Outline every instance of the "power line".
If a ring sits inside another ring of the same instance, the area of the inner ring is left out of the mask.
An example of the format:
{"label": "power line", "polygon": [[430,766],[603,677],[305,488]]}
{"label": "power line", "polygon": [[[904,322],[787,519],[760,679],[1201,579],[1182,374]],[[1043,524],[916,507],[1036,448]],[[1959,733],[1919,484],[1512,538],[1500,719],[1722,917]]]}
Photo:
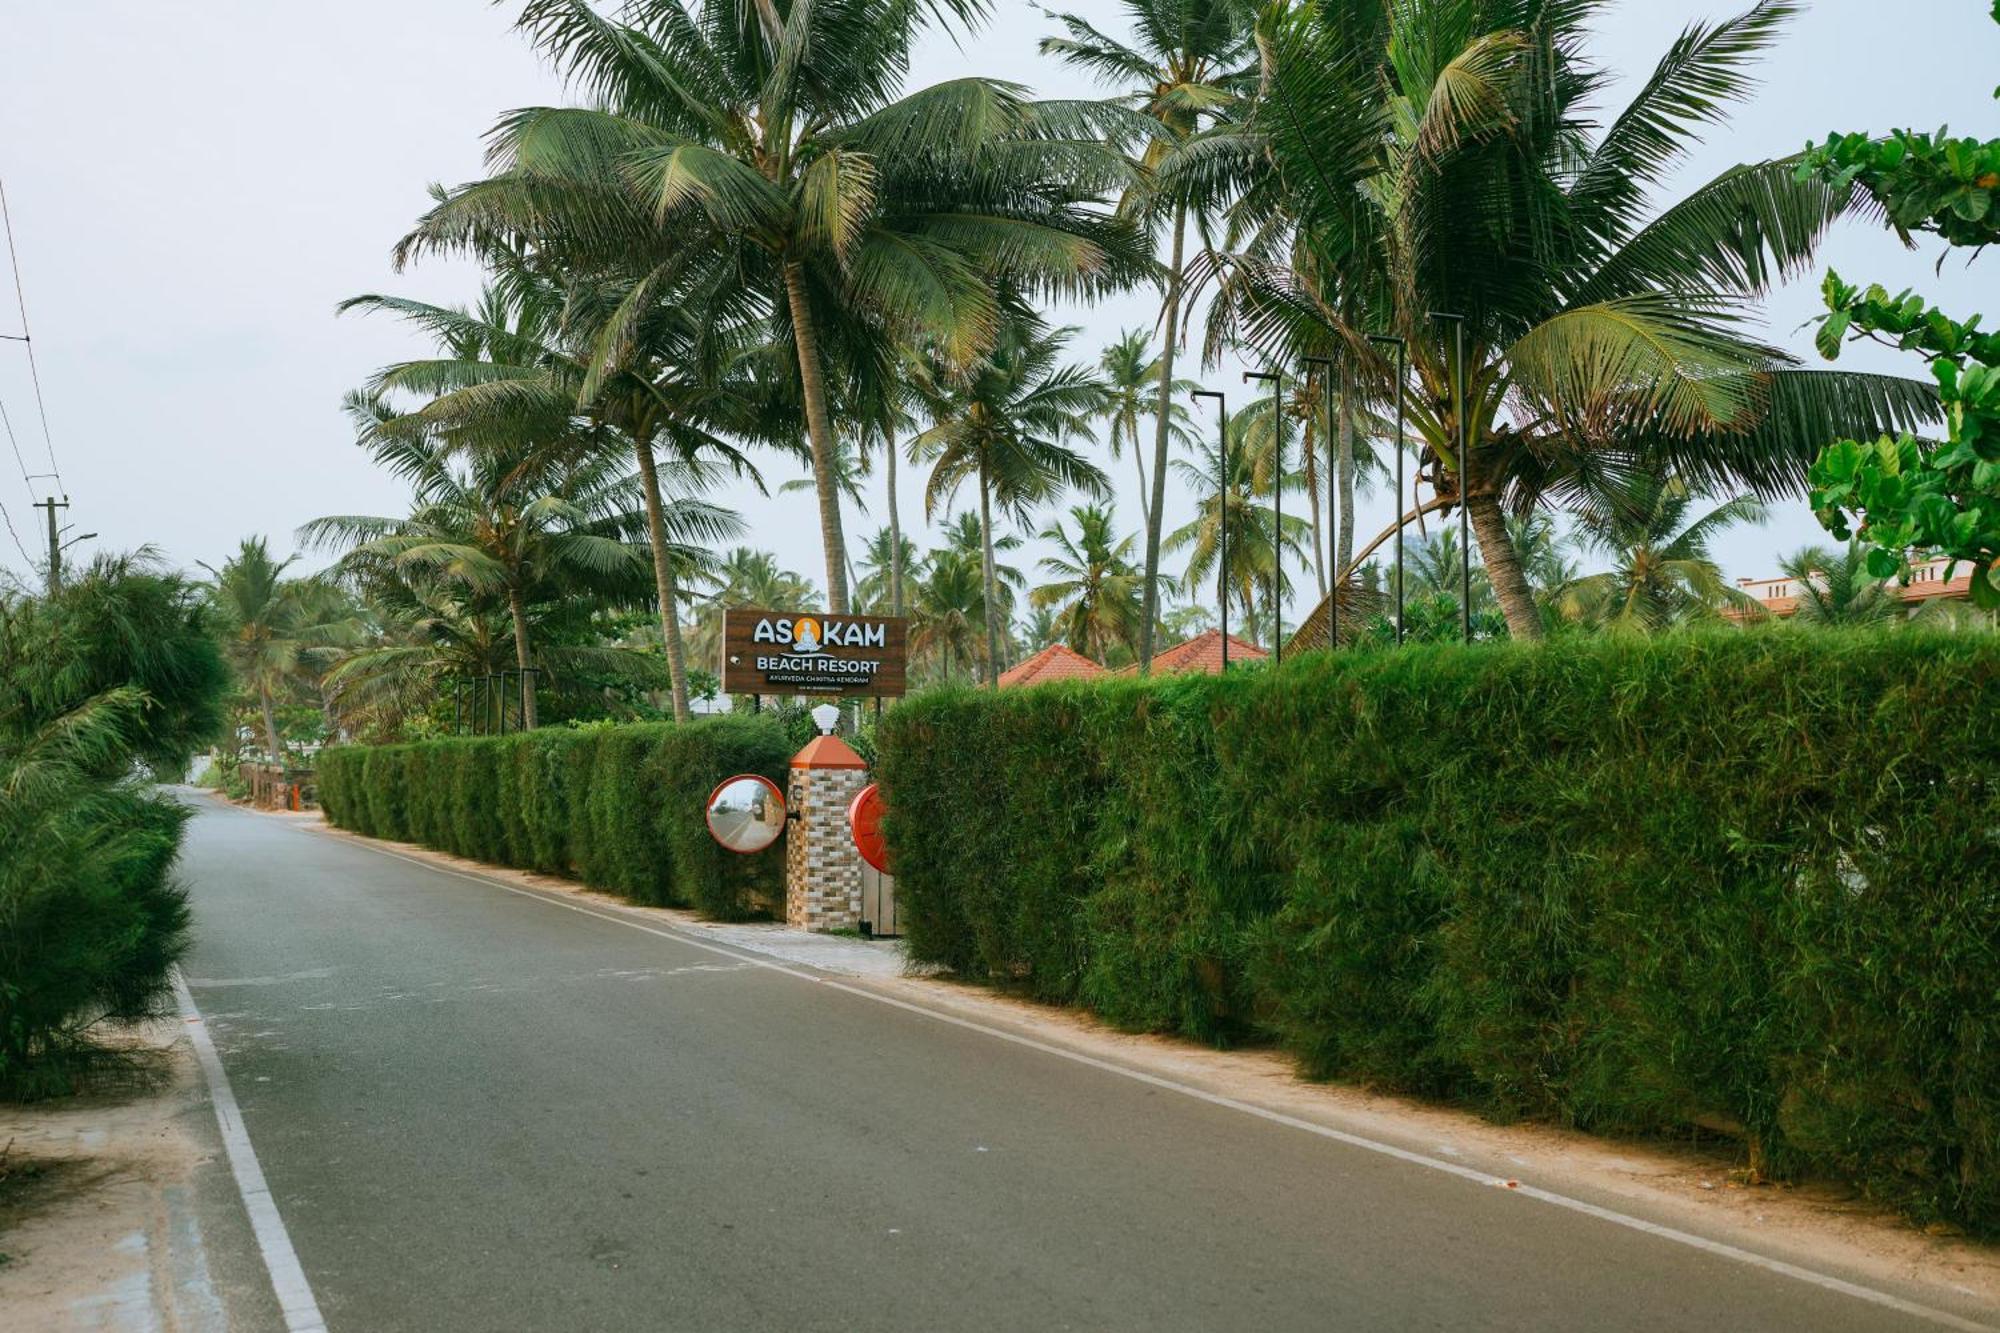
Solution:
{"label": "power line", "polygon": [[26,467],[25,461],[19,449],[17,439],[11,423],[11,419],[5,408],[4,400],[0,400],[0,425],[4,425],[7,436],[25,485],[32,499],[34,488]]}
{"label": "power line", "polygon": [[0,502],[0,519],[4,519],[6,528],[22,558],[26,567],[31,572],[34,568],[34,559],[29,554],[18,533],[12,521],[11,515],[4,506],[4,502]]}
{"label": "power line", "polygon": [[27,349],[31,378],[51,469],[60,489],[67,490],[55,454],[47,417],[44,397],[39,378],[38,364],[29,326],[15,240],[4,189],[4,182],[0,180],[0,223],[4,223],[23,333],[20,340]]}

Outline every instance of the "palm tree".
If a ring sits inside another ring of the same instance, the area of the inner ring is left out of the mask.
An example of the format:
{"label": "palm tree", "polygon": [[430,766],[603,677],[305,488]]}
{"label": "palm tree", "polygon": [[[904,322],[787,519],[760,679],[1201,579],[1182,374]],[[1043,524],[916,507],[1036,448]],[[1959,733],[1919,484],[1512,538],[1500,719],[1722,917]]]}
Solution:
{"label": "palm tree", "polygon": [[1824,626],[1875,626],[1897,623],[1904,616],[1902,603],[1887,583],[1866,570],[1866,545],[1851,540],[1844,550],[1809,545],[1779,561],[1781,571],[1793,581],[1798,590],[1794,619],[1801,624]]}
{"label": "palm tree", "polygon": [[[1796,178],[1791,160],[1737,166],[1662,209],[1652,196],[1692,142],[1751,88],[1750,64],[1798,8],[1791,0],[1764,0],[1729,22],[1688,27],[1631,101],[1600,130],[1590,98],[1605,80],[1582,52],[1601,2],[1475,6],[1441,0],[1386,7],[1364,0],[1326,0],[1271,14],[1265,94],[1236,138],[1255,140],[1265,172],[1242,190],[1235,230],[1254,241],[1216,266],[1234,329],[1274,359],[1330,342],[1363,371],[1377,409],[1391,394],[1391,363],[1367,336],[1381,331],[1407,339],[1412,377],[1409,414],[1433,508],[1466,507],[1511,633],[1535,639],[1543,630],[1503,518],[1646,474],[1677,473],[1696,489],[1746,488],[1762,496],[1796,491],[1821,441],[1912,426],[1935,413],[1935,392],[1911,380],[1810,370],[1753,337],[1746,312],[1771,284],[1808,266],[1829,226],[1849,205],[1848,191]],[[1457,401],[1451,329],[1434,311],[1465,315],[1467,398]],[[1470,476],[1459,477],[1453,443],[1461,416],[1468,424]]]}
{"label": "palm tree", "polygon": [[997,676],[997,659],[981,652],[982,633],[990,645],[990,625],[980,560],[974,555],[948,548],[932,552],[915,583],[911,605],[910,650],[915,660],[942,679],[960,678],[983,659],[988,678]]}
{"label": "palm tree", "polygon": [[1617,631],[1653,632],[1682,621],[1708,617],[1724,604],[1749,605],[1748,599],[1727,584],[1709,549],[1723,529],[1740,522],[1762,522],[1766,511],[1752,495],[1737,495],[1692,518],[1696,498],[1684,480],[1671,477],[1639,479],[1625,492],[1608,497],[1579,516],[1580,540],[1612,558],[1612,570],[1571,580],[1560,596],[1561,608],[1571,619]]}
{"label": "palm tree", "polygon": [[217,620],[224,656],[239,684],[254,695],[260,708],[268,754],[273,764],[284,764],[284,749],[276,722],[275,701],[286,690],[313,679],[313,651],[331,648],[352,632],[356,622],[336,589],[316,580],[284,577],[298,557],[272,558],[265,537],[243,538],[237,553],[218,568],[201,565],[212,576],[206,593]]}
{"label": "palm tree", "polygon": [[877,530],[863,549],[857,568],[860,575],[855,587],[855,601],[862,610],[895,615],[903,614],[898,591],[903,572],[915,570],[921,562],[921,555],[914,542],[900,535],[896,525]]}
{"label": "palm tree", "polygon": [[[1018,566],[1009,562],[1009,557],[1023,546],[1023,539],[1012,531],[1003,531],[992,534],[994,557],[993,567],[999,611],[1003,617],[1011,616],[1017,598],[1027,587],[1027,578]],[[940,549],[952,551],[979,565],[983,560],[986,537],[978,513],[962,511],[938,525]]]}
{"label": "palm tree", "polygon": [[[912,449],[934,460],[926,491],[927,513],[950,501],[964,483],[973,482],[978,492],[983,594],[989,663],[1000,662],[1000,598],[995,558],[993,511],[996,506],[1019,521],[1069,487],[1102,496],[1108,484],[1101,470],[1066,445],[1068,439],[1084,434],[1103,406],[1104,384],[1082,368],[1056,364],[1075,329],[1050,330],[1038,317],[1019,312],[1010,319],[993,351],[968,371],[933,373],[925,392],[934,424],[912,441]],[[997,670],[989,674],[997,688]]]}
{"label": "palm tree", "polygon": [[1141,675],[1150,670],[1156,618],[1166,474],[1176,395],[1174,369],[1184,297],[1187,223],[1191,212],[1200,216],[1208,197],[1186,173],[1164,188],[1158,170],[1164,160],[1208,126],[1230,115],[1254,73],[1251,21],[1253,6],[1244,0],[1119,0],[1136,37],[1133,43],[1118,42],[1075,13],[1054,15],[1066,34],[1043,39],[1041,50],[1128,90],[1117,100],[1140,109],[1158,126],[1141,159],[1150,174],[1149,188],[1127,196],[1127,209],[1168,227],[1171,239],[1160,324],[1152,493],[1142,507],[1146,522],[1145,603],[1139,657]]}
{"label": "palm tree", "polygon": [[723,642],[723,612],[728,608],[743,607],[788,611],[820,610],[818,592],[809,579],[782,568],[773,553],[737,546],[721,559],[709,575],[717,585],[698,610],[696,624],[686,639],[696,661],[719,664]]}
{"label": "palm tree", "polygon": [[[690,496],[713,483],[724,469],[762,484],[741,453],[718,437],[717,429],[749,434],[761,423],[745,379],[749,326],[721,318],[703,292],[656,283],[642,290],[618,282],[558,284],[511,252],[482,239],[474,249],[496,271],[475,313],[392,296],[364,295],[345,302],[340,309],[393,313],[432,333],[444,355],[389,365],[370,381],[371,398],[406,390],[430,399],[400,423],[410,429],[447,428],[474,446],[497,429],[509,439],[568,437],[575,449],[625,453],[636,458],[653,566],[657,606],[676,719],[689,717],[684,655],[679,632],[679,570],[686,564],[682,518],[699,511],[663,492],[658,451],[669,450],[668,477]],[[353,412],[372,408],[368,397],[350,403]]]}
{"label": "palm tree", "polygon": [[1055,551],[1041,560],[1040,568],[1051,580],[1036,587],[1029,598],[1035,608],[1056,610],[1054,630],[1070,647],[1103,663],[1115,644],[1137,651],[1143,612],[1142,575],[1131,563],[1133,536],[1116,537],[1111,510],[1097,505],[1078,505],[1068,511],[1075,530],[1058,522],[1040,532],[1041,539],[1052,544]]}
{"label": "palm tree", "polygon": [[[346,515],[317,518],[301,529],[301,538],[314,546],[344,548],[336,570],[361,579],[382,571],[406,577],[419,570],[457,588],[466,602],[496,601],[508,615],[515,665],[524,670],[537,666],[530,609],[533,601],[582,593],[602,599],[643,597],[648,563],[636,485],[601,452],[571,462],[562,448],[521,442],[509,447],[497,438],[467,452],[445,432],[410,433],[376,428],[364,437],[378,462],[413,485],[414,509],[405,517]],[[700,506],[682,516],[710,538],[732,534],[738,526],[731,515]],[[530,690],[524,700],[524,725],[537,725],[535,700]]]}
{"label": "palm tree", "polygon": [[[1101,416],[1109,428],[1107,444],[1112,460],[1120,460],[1129,447],[1138,476],[1142,531],[1150,532],[1149,488],[1140,437],[1140,420],[1157,418],[1160,414],[1159,359],[1152,350],[1149,336],[1142,328],[1125,331],[1100,354],[1099,367],[1108,392]],[[1172,439],[1182,443],[1191,438],[1183,398],[1196,386],[1192,381],[1176,380],[1170,386],[1170,398],[1165,410]]]}
{"label": "palm tree", "polygon": [[528,0],[518,24],[547,59],[596,104],[589,107],[534,107],[507,114],[490,137],[495,177],[449,192],[401,248],[405,256],[428,247],[460,247],[497,229],[521,234],[542,253],[630,274],[635,294],[711,274],[716,308],[758,312],[788,349],[816,476],[830,610],[848,610],[849,592],[837,482],[833,411],[843,370],[877,352],[883,339],[931,343],[957,364],[973,363],[997,333],[996,271],[1025,290],[1063,297],[1088,296],[1140,280],[1148,270],[1136,227],[1093,206],[1095,198],[1132,182],[1132,166],[1105,136],[1129,137],[1135,127],[1112,107],[1025,101],[1013,87],[986,79],[962,79],[896,97],[920,31],[932,21],[971,22],[985,11],[981,0],[886,4],[878,0],[626,0],[614,21],[583,0]]}
{"label": "palm tree", "polygon": [[1175,466],[1187,487],[1198,495],[1195,518],[1165,537],[1165,550],[1187,552],[1189,562],[1180,584],[1181,594],[1198,599],[1213,582],[1222,553],[1223,521],[1226,512],[1226,566],[1220,575],[1224,589],[1241,607],[1240,625],[1252,632],[1259,619],[1256,600],[1261,592],[1269,599],[1277,569],[1277,604],[1282,604],[1291,590],[1290,578],[1282,573],[1281,553],[1302,560],[1311,529],[1304,519],[1287,514],[1280,529],[1268,500],[1270,472],[1264,471],[1261,484],[1257,459],[1245,441],[1259,408],[1241,409],[1228,423],[1228,486],[1218,486],[1221,460],[1215,444],[1198,445],[1195,460],[1175,459]]}

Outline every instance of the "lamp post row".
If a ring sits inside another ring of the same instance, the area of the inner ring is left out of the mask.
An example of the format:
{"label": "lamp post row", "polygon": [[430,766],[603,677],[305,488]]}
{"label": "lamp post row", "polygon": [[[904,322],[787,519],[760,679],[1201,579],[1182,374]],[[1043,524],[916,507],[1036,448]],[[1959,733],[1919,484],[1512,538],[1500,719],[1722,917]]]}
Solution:
{"label": "lamp post row", "polygon": [[[504,668],[501,672],[453,678],[454,734],[461,734],[469,723],[473,734],[507,734],[507,682],[509,677],[515,678],[518,695],[516,706],[517,729],[524,729],[527,692],[534,688],[533,679],[541,674],[541,668]],[[464,692],[469,687],[471,708],[465,708]]]}
{"label": "lamp post row", "polygon": [[[1470,611],[1469,446],[1469,387],[1466,380],[1465,315],[1430,311],[1429,318],[1454,322],[1453,413],[1460,527],[1461,584],[1460,617],[1462,641],[1472,642]],[[1405,402],[1408,362],[1408,339],[1398,335],[1368,334],[1369,342],[1396,349],[1396,524],[1394,541],[1397,645],[1406,641],[1406,607],[1403,504],[1405,488],[1406,421]],[[1273,383],[1273,568],[1271,578],[1273,617],[1273,660],[1282,660],[1282,489],[1284,481],[1283,370],[1244,372],[1244,380]],[[1230,479],[1226,400],[1219,391],[1195,389],[1192,397],[1217,399],[1219,417],[1218,599],[1221,618],[1223,670],[1228,666],[1227,589],[1227,511]],[[1338,594],[1345,580],[1338,558],[1338,515],[1328,513],[1328,560],[1333,576],[1327,602],[1329,647],[1338,645]],[[1329,481],[1338,474],[1338,444],[1333,413],[1333,359],[1306,356],[1304,365],[1323,369],[1326,380],[1326,431]]]}

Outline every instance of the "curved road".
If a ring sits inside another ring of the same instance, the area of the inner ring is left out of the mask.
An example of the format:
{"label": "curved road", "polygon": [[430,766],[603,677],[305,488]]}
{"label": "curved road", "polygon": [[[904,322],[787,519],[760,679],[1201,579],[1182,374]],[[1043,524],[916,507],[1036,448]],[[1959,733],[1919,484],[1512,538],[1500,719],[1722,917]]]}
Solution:
{"label": "curved road", "polygon": [[1939,1327],[1914,1314],[1320,1136],[890,1004],[674,934],[642,930],[274,819],[202,801],[183,863],[196,908],[196,945],[184,966],[311,1291],[332,1330],[704,1329],[1867,1329]]}

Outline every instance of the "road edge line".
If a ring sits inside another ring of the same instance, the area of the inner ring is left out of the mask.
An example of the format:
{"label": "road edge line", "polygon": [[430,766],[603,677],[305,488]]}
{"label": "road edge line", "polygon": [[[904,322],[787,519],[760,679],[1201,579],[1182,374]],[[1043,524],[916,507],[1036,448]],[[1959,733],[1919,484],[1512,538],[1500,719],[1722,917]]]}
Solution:
{"label": "road edge line", "polygon": [[205,1079],[233,1177],[250,1222],[257,1246],[283,1315],[287,1333],[325,1333],[325,1323],[262,1170],[221,1059],[178,965],[172,972],[173,990]]}
{"label": "road edge line", "polygon": [[[1567,1195],[1498,1177],[1471,1167],[1291,1115],[1023,1035],[758,956],[742,947],[713,943],[671,926],[658,926],[488,876],[432,862],[378,845],[364,835],[353,835],[343,841],[413,865],[754,964],[765,969],[997,1039],[1319,1137],[1521,1196],[1967,1333],[1995,1333],[1996,1327],[1851,1281]],[[300,832],[322,833],[302,826]]]}

